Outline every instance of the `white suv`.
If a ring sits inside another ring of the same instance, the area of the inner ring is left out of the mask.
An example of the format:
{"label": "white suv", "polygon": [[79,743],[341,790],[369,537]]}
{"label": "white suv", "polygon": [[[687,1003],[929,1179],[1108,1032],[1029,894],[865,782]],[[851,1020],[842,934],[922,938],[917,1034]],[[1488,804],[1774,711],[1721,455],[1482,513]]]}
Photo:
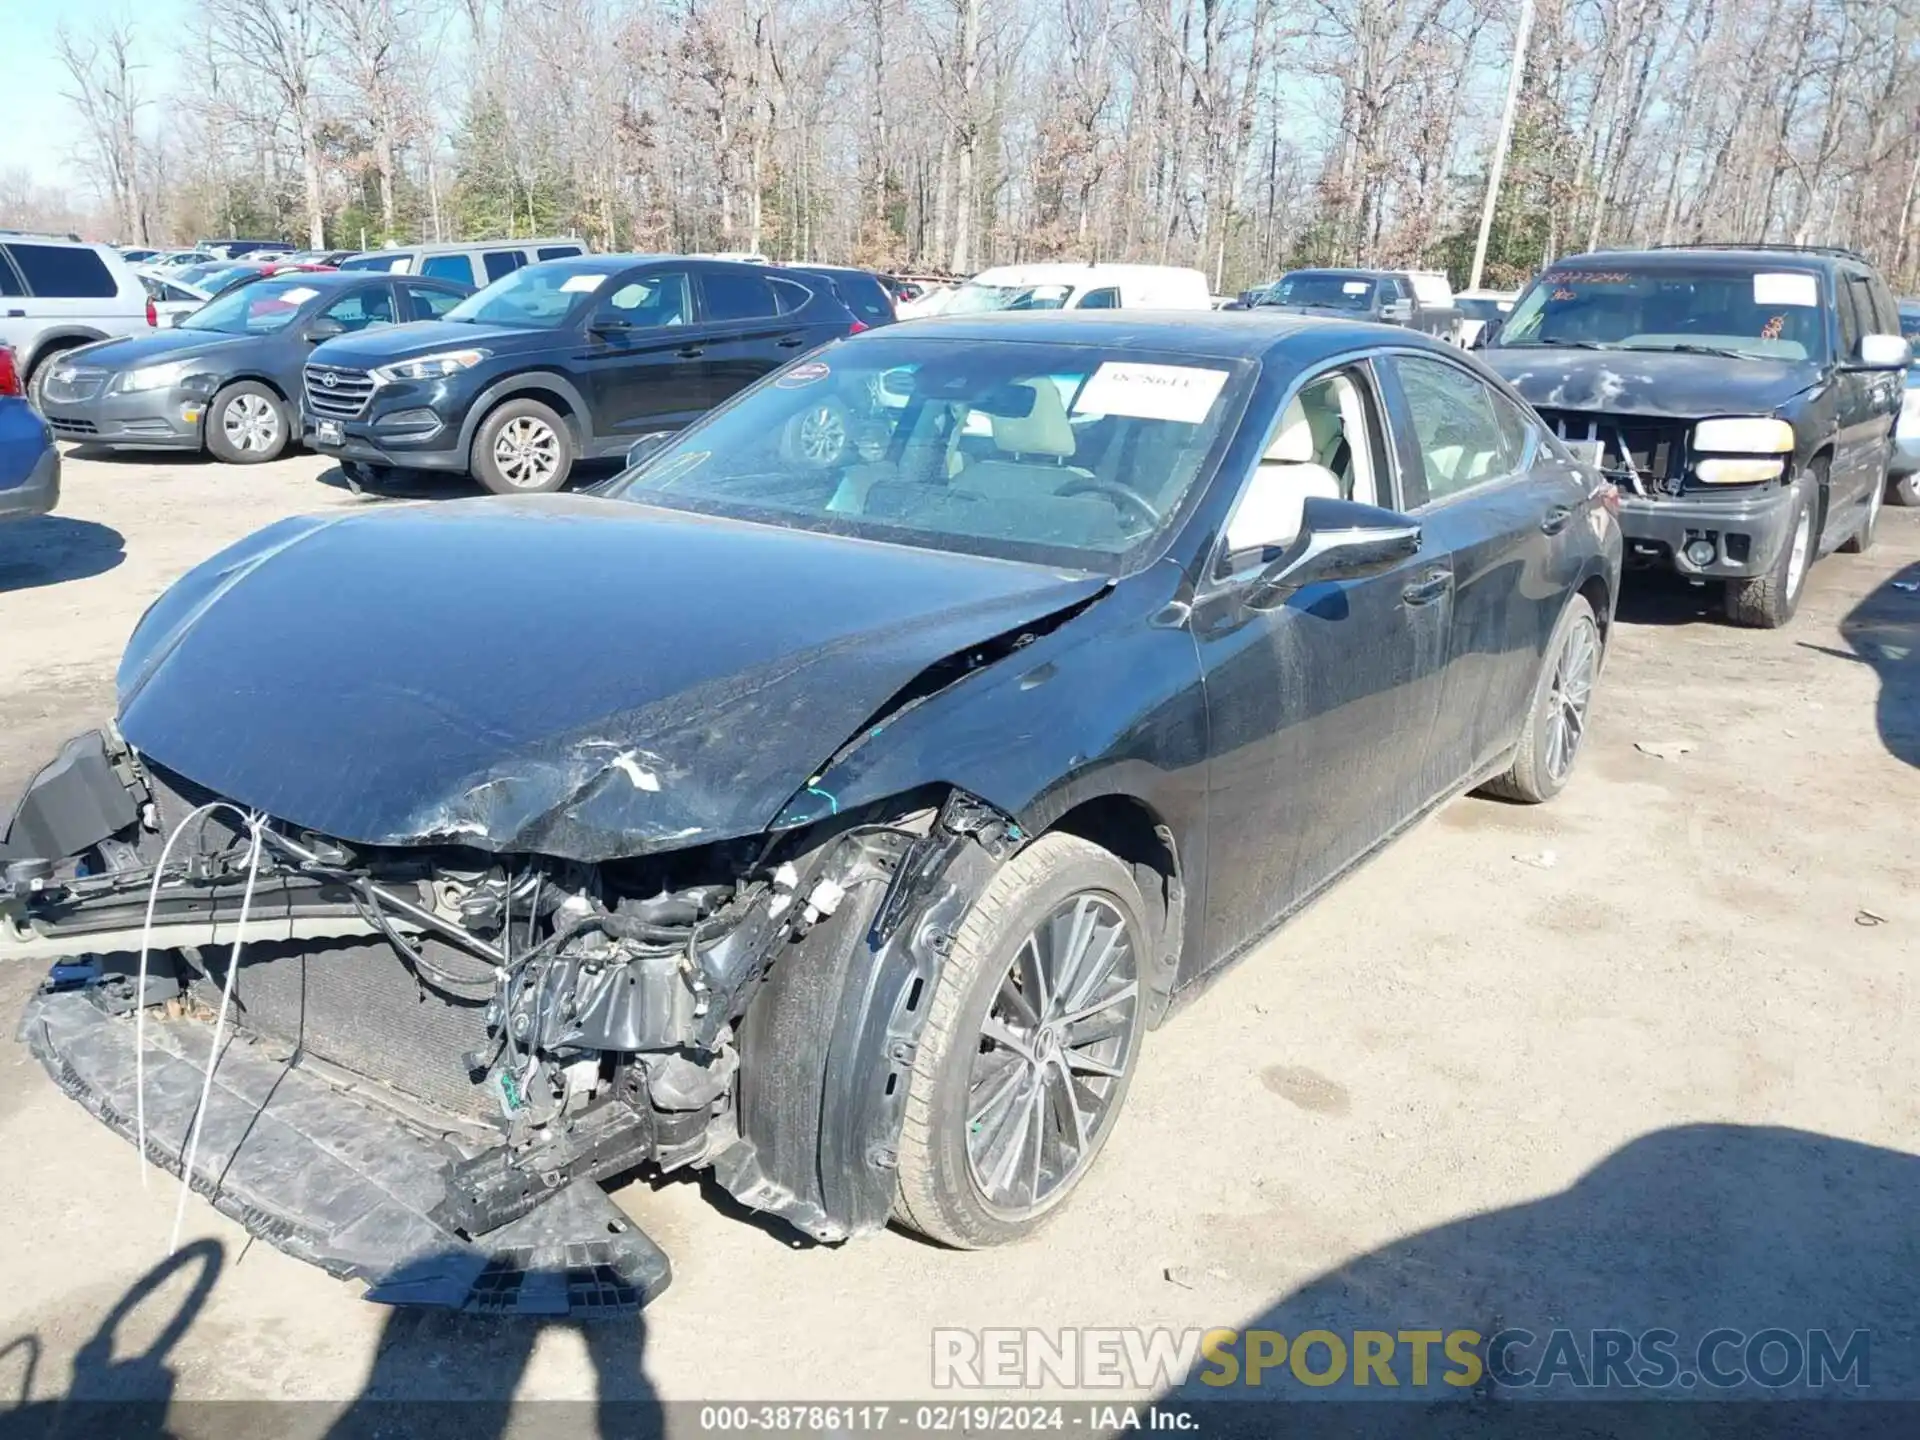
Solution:
{"label": "white suv", "polygon": [[143,331],[153,323],[145,287],[124,258],[108,246],[0,231],[0,344],[13,348],[29,401],[37,408],[51,359],[59,353],[95,341]]}

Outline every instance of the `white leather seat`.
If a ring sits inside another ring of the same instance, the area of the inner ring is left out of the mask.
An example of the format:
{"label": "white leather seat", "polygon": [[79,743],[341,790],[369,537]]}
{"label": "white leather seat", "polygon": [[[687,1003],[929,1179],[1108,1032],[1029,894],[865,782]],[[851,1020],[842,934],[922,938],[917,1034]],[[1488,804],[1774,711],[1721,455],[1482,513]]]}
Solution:
{"label": "white leather seat", "polygon": [[1315,461],[1315,439],[1306,413],[1297,397],[1290,402],[1282,423],[1228,525],[1228,550],[1233,553],[1284,546],[1299,534],[1305,502],[1311,498],[1342,499],[1341,482],[1333,472]]}
{"label": "white leather seat", "polygon": [[1091,477],[1089,470],[1062,463],[1073,458],[1078,445],[1059,389],[1049,380],[1019,382],[1034,395],[1034,403],[1026,417],[989,416],[996,457],[964,465],[952,482],[955,489],[991,498],[1051,495],[1071,479]]}

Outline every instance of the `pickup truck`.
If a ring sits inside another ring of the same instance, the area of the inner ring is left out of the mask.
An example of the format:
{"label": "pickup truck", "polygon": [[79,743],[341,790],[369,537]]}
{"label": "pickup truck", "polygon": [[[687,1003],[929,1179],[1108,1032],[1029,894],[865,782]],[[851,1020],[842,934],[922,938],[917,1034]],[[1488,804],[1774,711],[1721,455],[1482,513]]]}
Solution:
{"label": "pickup truck", "polygon": [[1359,269],[1306,269],[1289,272],[1269,286],[1253,308],[1369,320],[1413,329],[1457,344],[1461,318],[1446,277],[1436,273]]}

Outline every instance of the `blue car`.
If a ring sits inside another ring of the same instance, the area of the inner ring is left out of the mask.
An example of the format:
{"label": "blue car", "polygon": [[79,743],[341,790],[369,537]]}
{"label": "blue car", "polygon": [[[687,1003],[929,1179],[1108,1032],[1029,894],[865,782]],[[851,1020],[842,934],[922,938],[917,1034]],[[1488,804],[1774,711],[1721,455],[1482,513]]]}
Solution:
{"label": "blue car", "polygon": [[60,457],[47,424],[22,396],[11,350],[0,346],[0,520],[47,513],[54,509],[59,493]]}

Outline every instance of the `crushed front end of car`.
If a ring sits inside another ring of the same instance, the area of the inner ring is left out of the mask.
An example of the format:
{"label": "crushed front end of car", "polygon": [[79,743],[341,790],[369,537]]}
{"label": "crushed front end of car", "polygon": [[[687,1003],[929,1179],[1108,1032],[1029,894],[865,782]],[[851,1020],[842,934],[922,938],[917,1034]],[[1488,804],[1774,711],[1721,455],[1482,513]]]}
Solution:
{"label": "crushed front end of car", "polygon": [[63,1090],[177,1176],[199,1132],[189,1181],[217,1207],[281,1249],[370,1286],[369,1299],[499,1313],[595,1313],[638,1307],[669,1282],[669,1262],[600,1187],[639,1168],[707,1168],[746,1206],[783,1217],[816,1240],[837,1241],[887,1223],[907,1076],[941,957],[966,910],[1021,837],[1010,818],[963,792],[939,787],[866,810],[736,837],[598,860],[454,843],[466,835],[373,846],[303,829],[193,784],[108,730],[79,736],[29,786],[0,845],[0,958],[53,962],[50,977],[23,1017],[22,1036]]}

